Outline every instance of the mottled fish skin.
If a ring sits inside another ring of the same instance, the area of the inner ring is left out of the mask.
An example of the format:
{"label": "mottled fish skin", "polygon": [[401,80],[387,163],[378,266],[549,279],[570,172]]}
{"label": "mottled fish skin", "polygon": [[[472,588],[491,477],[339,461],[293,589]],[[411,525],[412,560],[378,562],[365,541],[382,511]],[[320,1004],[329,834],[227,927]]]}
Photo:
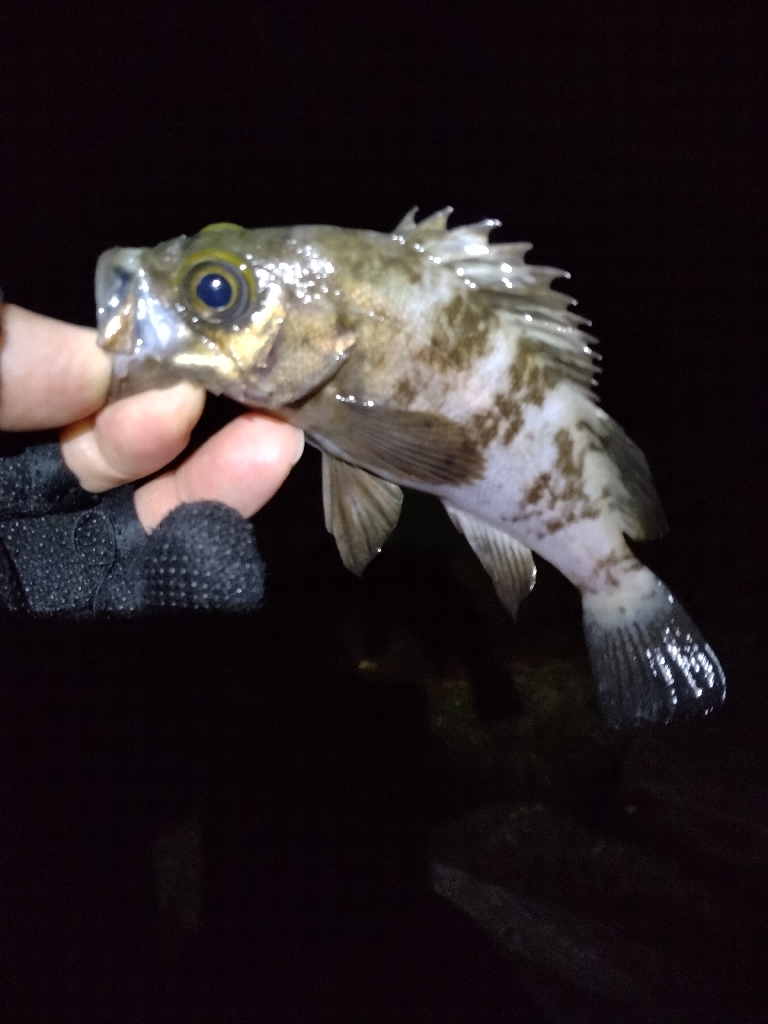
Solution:
{"label": "mottled fish skin", "polygon": [[[416,224],[411,211],[391,235],[321,225],[248,230],[227,223],[148,249],[108,250],[97,267],[100,343],[115,355],[115,396],[181,378],[193,379],[250,406],[270,410],[300,427],[323,452],[326,519],[347,565],[358,573],[379,548],[400,512],[396,485],[414,487],[440,497],[493,578],[499,595],[512,613],[535,579],[529,548],[555,565],[582,593],[586,634],[603,714],[614,727],[707,713],[723,701],[723,670],[682,608],[631,552],[624,538],[648,539],[662,534],[666,524],[643,455],[595,402],[593,343],[567,297],[549,286],[563,271],[524,263],[527,244],[490,244],[494,220],[448,230],[446,209]],[[206,303],[213,293],[227,297],[225,306]],[[355,469],[333,472],[336,459]],[[389,482],[384,492],[370,477]]]}

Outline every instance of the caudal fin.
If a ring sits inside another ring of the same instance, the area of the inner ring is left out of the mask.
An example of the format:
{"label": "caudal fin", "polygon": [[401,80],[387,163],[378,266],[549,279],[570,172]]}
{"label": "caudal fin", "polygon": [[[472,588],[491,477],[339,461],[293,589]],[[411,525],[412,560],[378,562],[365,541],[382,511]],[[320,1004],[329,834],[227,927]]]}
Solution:
{"label": "caudal fin", "polygon": [[608,724],[616,728],[635,726],[643,722],[666,722],[707,714],[722,703],[725,695],[725,676],[716,656],[686,612],[661,582],[644,566],[628,574],[619,587],[607,594],[583,594],[584,629],[601,712]]}

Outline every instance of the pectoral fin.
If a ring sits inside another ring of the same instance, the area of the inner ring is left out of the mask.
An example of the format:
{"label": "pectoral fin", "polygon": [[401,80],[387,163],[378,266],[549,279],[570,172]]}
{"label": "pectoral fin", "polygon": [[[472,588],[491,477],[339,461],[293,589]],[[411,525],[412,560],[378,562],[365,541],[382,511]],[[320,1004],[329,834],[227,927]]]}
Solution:
{"label": "pectoral fin", "polygon": [[498,596],[513,618],[516,617],[518,606],[533,588],[536,577],[536,567],[530,550],[510,536],[493,528],[473,517],[446,505],[446,510],[456,528],[463,533],[475,553],[490,576]]}
{"label": "pectoral fin", "polygon": [[484,456],[462,426],[439,414],[402,410],[341,396],[322,395],[304,406],[295,422],[320,441],[320,448],[338,451],[347,461],[407,484],[437,486],[444,484],[464,484],[480,478],[484,469]]}
{"label": "pectoral fin", "polygon": [[352,466],[323,452],[322,460],[323,501],[326,527],[334,536],[344,565],[359,576],[373,557],[378,553],[397,522],[402,504],[403,497],[401,489],[396,485],[377,478],[365,471]]}

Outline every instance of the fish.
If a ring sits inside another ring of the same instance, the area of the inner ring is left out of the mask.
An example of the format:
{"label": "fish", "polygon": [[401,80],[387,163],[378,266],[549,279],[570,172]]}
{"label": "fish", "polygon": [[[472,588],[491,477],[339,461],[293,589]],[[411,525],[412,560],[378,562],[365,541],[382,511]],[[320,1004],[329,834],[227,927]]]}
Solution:
{"label": "fish", "polygon": [[718,659],[678,600],[630,549],[627,541],[661,537],[668,526],[643,453],[597,403],[598,356],[588,322],[570,308],[575,301],[551,285],[567,272],[526,262],[529,243],[490,242],[496,219],[449,228],[450,206],[417,222],[413,208],[391,233],[318,225],[248,229],[226,222],[147,248],[113,248],[100,255],[96,270],[98,342],[113,358],[112,398],[186,379],[294,424],[321,453],[324,519],[347,569],[360,575],[396,526],[406,486],[438,498],[487,571],[499,598],[513,617],[537,578],[533,553],[551,563],[580,591],[584,631],[599,707],[608,725],[619,729],[709,714],[725,699],[725,676]]}

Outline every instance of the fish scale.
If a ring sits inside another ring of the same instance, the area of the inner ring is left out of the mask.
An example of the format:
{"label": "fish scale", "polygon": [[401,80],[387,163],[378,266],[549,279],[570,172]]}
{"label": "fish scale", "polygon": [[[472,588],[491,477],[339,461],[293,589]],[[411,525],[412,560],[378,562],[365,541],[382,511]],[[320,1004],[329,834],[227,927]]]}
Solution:
{"label": "fish scale", "polygon": [[597,403],[595,339],[584,330],[588,322],[569,308],[574,301],[550,285],[566,272],[525,262],[528,243],[491,243],[492,220],[448,229],[448,208],[418,222],[411,210],[391,234],[318,225],[248,230],[226,223],[146,249],[110,249],[98,260],[96,286],[100,344],[113,355],[113,397],[187,378],[299,426],[322,452],[324,517],[347,568],[359,574],[385,543],[399,516],[404,486],[439,497],[488,572],[502,601],[513,616],[536,579],[532,551],[558,568],[581,592],[585,632],[600,707],[607,723],[618,728],[710,713],[726,694],[722,667],[688,615],[666,588],[631,552],[624,538],[650,539],[664,532],[665,520],[644,455]]}

